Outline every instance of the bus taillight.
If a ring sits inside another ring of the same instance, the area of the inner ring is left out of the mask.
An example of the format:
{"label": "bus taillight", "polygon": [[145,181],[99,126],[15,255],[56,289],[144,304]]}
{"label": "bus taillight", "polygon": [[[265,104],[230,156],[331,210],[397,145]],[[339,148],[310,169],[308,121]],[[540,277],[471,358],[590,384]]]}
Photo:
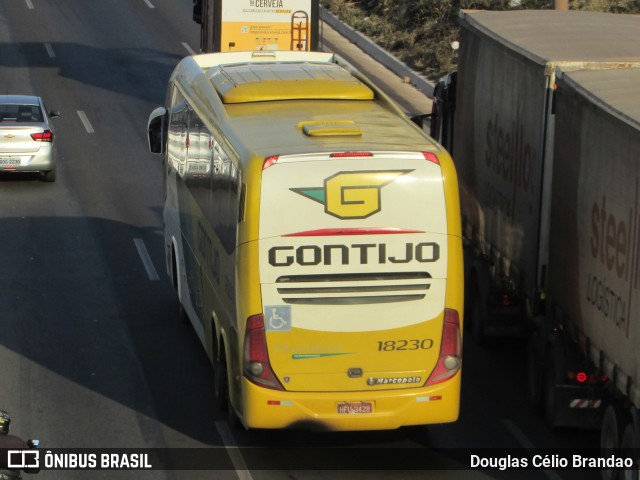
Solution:
{"label": "bus taillight", "polygon": [[422,152],[425,159],[435,164],[440,165],[440,162],[438,157],[435,153],[431,152]]}
{"label": "bus taillight", "polygon": [[279,390],[284,390],[282,386],[276,377],[270,365],[266,339],[266,334],[264,324],[264,317],[261,313],[248,318],[246,323],[244,343],[244,374],[246,378],[252,382],[264,387]]}
{"label": "bus taillight", "polygon": [[461,366],[461,346],[460,323],[459,315],[457,311],[452,309],[445,309],[444,315],[442,339],[438,361],[426,384],[427,385],[433,385],[447,380],[455,375],[459,370]]}
{"label": "bus taillight", "polygon": [[268,157],[264,159],[262,169],[264,170],[277,163],[278,159],[279,159],[279,155],[274,155]]}

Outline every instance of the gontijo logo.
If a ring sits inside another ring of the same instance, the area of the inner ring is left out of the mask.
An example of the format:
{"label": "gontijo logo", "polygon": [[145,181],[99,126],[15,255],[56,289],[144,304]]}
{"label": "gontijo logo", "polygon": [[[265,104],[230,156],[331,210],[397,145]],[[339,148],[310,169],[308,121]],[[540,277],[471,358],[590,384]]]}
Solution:
{"label": "gontijo logo", "polygon": [[382,187],[392,182],[402,175],[412,172],[414,170],[393,170],[391,171],[372,171],[340,172],[324,180],[324,187],[292,188],[294,192],[324,205],[326,213],[341,219],[363,219],[381,211],[381,191]]}

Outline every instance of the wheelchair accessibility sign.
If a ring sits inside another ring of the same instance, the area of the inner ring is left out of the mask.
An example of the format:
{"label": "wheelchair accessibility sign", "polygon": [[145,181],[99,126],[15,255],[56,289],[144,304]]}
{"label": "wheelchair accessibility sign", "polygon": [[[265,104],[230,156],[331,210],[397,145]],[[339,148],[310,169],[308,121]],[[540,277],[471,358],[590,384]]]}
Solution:
{"label": "wheelchair accessibility sign", "polygon": [[278,306],[265,306],[265,324],[266,331],[276,332],[274,331],[286,332],[291,331],[292,326],[291,315],[291,307],[287,305],[282,305]]}

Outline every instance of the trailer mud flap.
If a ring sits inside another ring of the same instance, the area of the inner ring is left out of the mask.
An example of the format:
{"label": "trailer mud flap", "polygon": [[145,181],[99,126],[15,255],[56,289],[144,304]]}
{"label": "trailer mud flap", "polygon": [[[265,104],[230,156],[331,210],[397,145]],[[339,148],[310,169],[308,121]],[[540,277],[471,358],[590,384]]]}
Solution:
{"label": "trailer mud flap", "polygon": [[596,387],[586,387],[570,385],[555,385],[556,407],[556,427],[566,427],[595,429],[600,427],[603,411],[603,389]]}

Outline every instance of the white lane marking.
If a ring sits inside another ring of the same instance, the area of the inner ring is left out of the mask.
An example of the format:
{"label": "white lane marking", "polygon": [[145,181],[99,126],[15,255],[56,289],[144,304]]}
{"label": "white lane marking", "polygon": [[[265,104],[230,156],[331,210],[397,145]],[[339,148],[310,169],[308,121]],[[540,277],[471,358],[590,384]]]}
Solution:
{"label": "white lane marking", "polygon": [[182,46],[186,49],[190,56],[191,55],[195,55],[195,51],[185,42],[182,42]]}
{"label": "white lane marking", "polygon": [[77,113],[87,132],[88,133],[95,133],[95,132],[84,111],[77,111]]}
{"label": "white lane marking", "polygon": [[49,43],[45,43],[44,45],[47,52],[50,58],[55,58],[56,56],[51,44]]}
{"label": "white lane marking", "polygon": [[139,238],[134,238],[133,240],[138,251],[139,255],[146,270],[148,276],[151,281],[158,281],[159,277],[147,250],[143,240]]}
{"label": "white lane marking", "polygon": [[230,430],[225,422],[215,422],[215,425],[221,438],[227,452],[234,467],[237,475],[240,480],[254,480],[244,460]]}
{"label": "white lane marking", "polygon": [[155,9],[155,6],[148,0],[144,0],[145,4],[151,9]]}
{"label": "white lane marking", "polygon": [[[536,449],[532,442],[530,441],[517,425],[516,425],[509,419],[502,419],[502,422],[509,431],[516,439],[521,446],[531,451],[535,451]],[[546,469],[542,472],[551,480],[563,480],[555,471]]]}
{"label": "white lane marking", "polygon": [[26,2],[26,6],[27,4],[28,9],[33,10],[34,8],[34,6],[32,2],[30,1],[32,0],[25,0]]}

